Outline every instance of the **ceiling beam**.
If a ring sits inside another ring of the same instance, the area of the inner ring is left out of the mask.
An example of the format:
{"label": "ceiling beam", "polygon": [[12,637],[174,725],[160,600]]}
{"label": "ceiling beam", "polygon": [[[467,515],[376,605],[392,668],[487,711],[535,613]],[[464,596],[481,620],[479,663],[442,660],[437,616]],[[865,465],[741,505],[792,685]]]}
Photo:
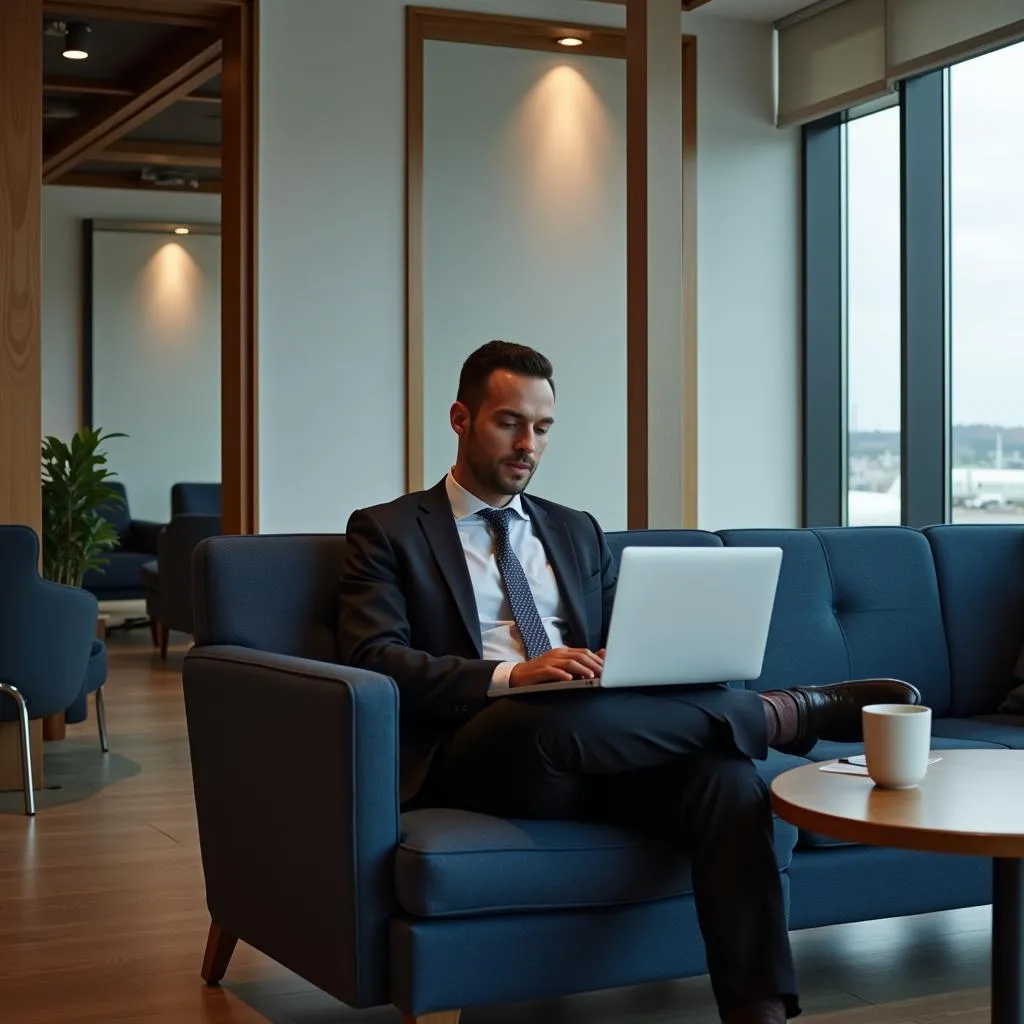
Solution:
{"label": "ceiling beam", "polygon": [[220,146],[179,143],[153,142],[142,140],[122,140],[95,154],[93,160],[104,163],[124,163],[138,165],[190,168],[219,168],[221,164]]}
{"label": "ceiling beam", "polygon": [[244,4],[247,0],[52,0],[45,0],[44,6],[47,16],[55,15],[155,23],[200,28],[211,28],[219,26],[225,16],[234,8]]}
{"label": "ceiling beam", "polygon": [[[68,95],[89,95],[125,97],[135,95],[134,91],[128,86],[120,82],[81,79],[68,76],[51,76],[44,79],[43,86],[44,93]],[[220,95],[192,93],[181,97],[179,101],[213,104],[221,104]]]}
{"label": "ceiling beam", "polygon": [[50,183],[91,157],[220,73],[222,44],[220,36],[204,33],[163,55],[155,62],[145,66],[133,88],[134,95],[129,98],[110,97],[100,100],[95,110],[68,126],[55,137],[49,154],[43,157],[43,183]]}
{"label": "ceiling beam", "polygon": [[160,192],[196,193],[207,194],[219,194],[221,190],[220,180],[203,179],[199,181],[197,189],[182,185],[160,185],[142,180],[138,175],[101,172],[69,172],[49,183],[58,186],[92,187],[126,189]]}
{"label": "ceiling beam", "polygon": [[[693,11],[711,2],[711,0],[681,0],[681,8],[685,11]],[[600,0],[600,2],[613,3],[621,5],[626,5],[629,0]]]}

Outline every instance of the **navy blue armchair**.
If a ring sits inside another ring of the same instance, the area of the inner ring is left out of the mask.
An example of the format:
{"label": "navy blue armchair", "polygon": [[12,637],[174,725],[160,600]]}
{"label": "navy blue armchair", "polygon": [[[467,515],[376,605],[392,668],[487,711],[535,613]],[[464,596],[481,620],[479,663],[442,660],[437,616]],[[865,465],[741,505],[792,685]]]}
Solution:
{"label": "navy blue armchair", "polygon": [[90,685],[105,677],[105,656],[98,653],[91,664],[96,642],[97,599],[82,589],[60,585],[39,577],[39,542],[35,531],[24,525],[4,525],[0,527],[0,721],[20,721],[21,743],[26,814],[35,814],[29,721],[67,711]]}
{"label": "navy blue armchair", "polygon": [[219,514],[178,513],[173,515],[170,522],[160,535],[158,546],[158,560],[143,566],[143,576],[146,592],[146,609],[152,626],[154,643],[159,647],[162,660],[166,660],[169,631],[174,630],[190,634],[194,634],[191,565],[193,550],[203,539],[221,534],[221,518]]}
{"label": "navy blue armchair", "polygon": [[115,600],[140,599],[145,596],[142,566],[157,556],[158,536],[164,524],[151,521],[132,519],[125,486],[118,481],[107,481],[107,485],[118,492],[120,499],[101,509],[101,514],[114,525],[118,536],[118,547],[105,553],[108,562],[102,568],[88,571],[83,579],[82,588],[95,595],[98,600]]}
{"label": "navy blue armchair", "polygon": [[221,484],[214,482],[178,482],[171,486],[171,516],[188,513],[219,516],[221,512]]}

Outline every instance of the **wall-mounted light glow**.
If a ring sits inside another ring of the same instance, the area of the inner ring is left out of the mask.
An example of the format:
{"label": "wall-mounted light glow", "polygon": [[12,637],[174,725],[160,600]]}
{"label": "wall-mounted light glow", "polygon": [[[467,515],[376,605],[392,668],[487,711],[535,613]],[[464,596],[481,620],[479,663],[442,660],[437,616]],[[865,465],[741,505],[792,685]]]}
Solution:
{"label": "wall-mounted light glow", "polygon": [[85,23],[75,22],[67,24],[65,32],[65,42],[62,54],[66,59],[75,60],[88,59],[88,36],[91,28]]}
{"label": "wall-mounted light glow", "polygon": [[179,235],[187,235],[190,233],[190,229],[184,226],[180,226],[173,229],[174,234]]}
{"label": "wall-mounted light glow", "polygon": [[577,37],[567,37],[558,38],[557,42],[564,47],[578,47],[583,45],[583,40]]}

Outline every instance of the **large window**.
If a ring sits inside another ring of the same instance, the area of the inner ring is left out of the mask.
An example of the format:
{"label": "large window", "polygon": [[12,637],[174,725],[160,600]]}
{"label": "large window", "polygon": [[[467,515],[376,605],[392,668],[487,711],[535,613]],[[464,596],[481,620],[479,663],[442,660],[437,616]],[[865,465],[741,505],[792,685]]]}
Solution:
{"label": "large window", "polygon": [[1024,132],[1024,44],[1018,44],[958,64],[949,71],[950,153],[951,445],[951,492],[953,521],[1024,522]]}
{"label": "large window", "polygon": [[901,246],[900,207],[900,109],[895,106],[853,120],[845,125],[846,180],[847,396],[847,520],[850,525],[899,524],[901,515],[900,477]]}
{"label": "large window", "polygon": [[833,114],[803,128],[804,300],[803,514],[805,526],[905,523],[919,527],[939,522],[1024,522],[1024,131],[1024,48],[1024,41],[947,67],[902,80],[884,110]]}

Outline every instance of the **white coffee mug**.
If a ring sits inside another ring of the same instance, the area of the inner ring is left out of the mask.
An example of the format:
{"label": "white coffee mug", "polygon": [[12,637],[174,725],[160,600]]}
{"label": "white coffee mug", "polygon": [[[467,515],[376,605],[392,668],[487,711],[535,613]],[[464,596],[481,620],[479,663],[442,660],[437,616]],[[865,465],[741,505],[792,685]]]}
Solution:
{"label": "white coffee mug", "polygon": [[878,786],[895,789],[904,789],[916,787],[927,775],[930,750],[932,715],[931,708],[919,705],[877,704],[863,707],[862,715],[867,773]]}

